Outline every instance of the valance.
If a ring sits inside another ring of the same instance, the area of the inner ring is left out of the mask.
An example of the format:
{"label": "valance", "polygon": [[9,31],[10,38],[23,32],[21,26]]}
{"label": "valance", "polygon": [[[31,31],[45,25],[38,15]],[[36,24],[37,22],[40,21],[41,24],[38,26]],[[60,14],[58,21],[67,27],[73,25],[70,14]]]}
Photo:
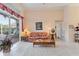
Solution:
{"label": "valance", "polygon": [[23,17],[11,9],[4,5],[5,4],[0,3],[0,9],[4,10],[5,11],[6,11],[12,15],[17,16],[15,17],[19,18],[23,19]]}

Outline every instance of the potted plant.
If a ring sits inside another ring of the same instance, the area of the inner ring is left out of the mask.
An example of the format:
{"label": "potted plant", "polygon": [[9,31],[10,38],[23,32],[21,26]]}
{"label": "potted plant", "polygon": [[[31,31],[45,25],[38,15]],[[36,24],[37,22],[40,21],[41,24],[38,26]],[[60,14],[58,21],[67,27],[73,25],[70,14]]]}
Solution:
{"label": "potted plant", "polygon": [[2,49],[4,53],[10,52],[11,48],[11,45],[12,43],[10,39],[6,37],[4,41],[3,39],[1,46],[0,44],[0,49],[2,52]]}

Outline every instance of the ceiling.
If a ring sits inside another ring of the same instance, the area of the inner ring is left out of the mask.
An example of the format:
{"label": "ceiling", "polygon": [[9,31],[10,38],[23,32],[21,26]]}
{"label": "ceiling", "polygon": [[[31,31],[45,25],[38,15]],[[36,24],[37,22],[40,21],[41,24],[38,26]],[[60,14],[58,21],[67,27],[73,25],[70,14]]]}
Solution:
{"label": "ceiling", "polygon": [[64,9],[64,6],[69,6],[67,5],[75,6],[79,6],[79,3],[23,3],[22,5],[26,8],[32,10],[52,10],[56,9],[54,10],[58,9],[56,10],[60,9]]}
{"label": "ceiling", "polygon": [[[10,7],[16,11],[17,9],[18,14],[23,8],[27,10],[39,11],[37,10],[41,11],[45,11],[48,10],[46,11],[51,10],[55,10],[64,9],[64,6],[70,5],[74,6],[72,5],[76,5],[79,6],[79,3],[10,3],[12,4],[6,3],[6,5]],[[15,8],[15,6],[16,6],[16,7]]]}
{"label": "ceiling", "polygon": [[56,9],[60,9],[64,7],[64,6],[68,4],[64,3],[24,3],[23,6],[31,10],[49,10]]}
{"label": "ceiling", "polygon": [[[19,7],[17,3],[17,5],[14,3],[2,3],[13,10],[18,13],[20,12],[20,7],[19,9],[20,5]],[[15,8],[15,6],[16,6],[16,7]]]}

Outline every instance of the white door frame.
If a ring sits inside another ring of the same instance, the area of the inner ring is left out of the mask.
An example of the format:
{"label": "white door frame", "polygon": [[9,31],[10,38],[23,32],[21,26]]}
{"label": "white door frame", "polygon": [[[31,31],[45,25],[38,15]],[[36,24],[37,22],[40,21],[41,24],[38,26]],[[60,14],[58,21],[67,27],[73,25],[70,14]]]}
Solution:
{"label": "white door frame", "polygon": [[21,37],[22,27],[22,21],[23,20],[19,19],[19,41],[21,41]]}

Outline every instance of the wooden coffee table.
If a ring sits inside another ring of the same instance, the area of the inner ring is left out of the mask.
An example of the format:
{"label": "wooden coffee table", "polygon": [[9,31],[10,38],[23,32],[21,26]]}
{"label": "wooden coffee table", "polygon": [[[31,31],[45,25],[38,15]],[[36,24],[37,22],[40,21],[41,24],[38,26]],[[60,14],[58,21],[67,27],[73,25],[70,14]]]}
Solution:
{"label": "wooden coffee table", "polygon": [[33,42],[33,46],[36,45],[53,45],[55,48],[55,41],[51,40],[41,39],[37,40],[34,40]]}

